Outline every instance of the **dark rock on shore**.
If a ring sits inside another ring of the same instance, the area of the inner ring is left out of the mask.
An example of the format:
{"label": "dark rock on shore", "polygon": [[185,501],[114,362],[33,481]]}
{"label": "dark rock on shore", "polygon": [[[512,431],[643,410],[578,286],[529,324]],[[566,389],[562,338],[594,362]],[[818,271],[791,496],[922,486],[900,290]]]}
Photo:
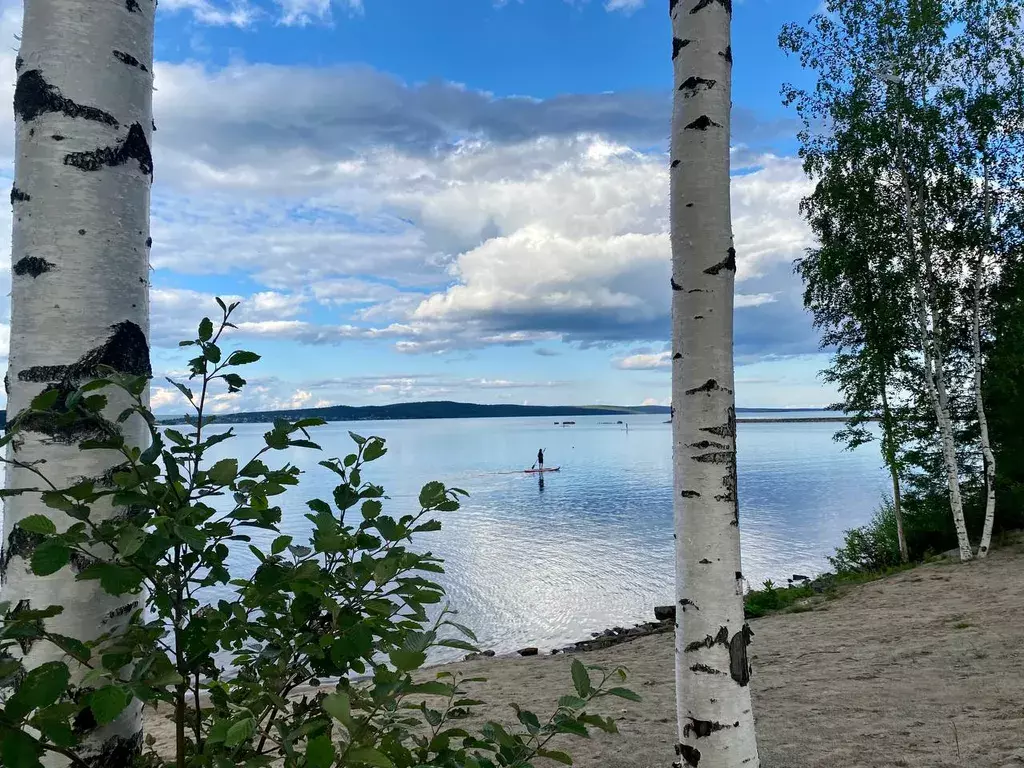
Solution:
{"label": "dark rock on shore", "polygon": [[535,647],[528,647],[518,651],[519,655],[524,657],[533,656],[537,656],[539,653],[539,649]]}
{"label": "dark rock on shore", "polygon": [[654,612],[656,620],[660,622],[663,621],[675,621],[676,609],[674,605],[670,605],[668,606],[663,606],[655,607]]}

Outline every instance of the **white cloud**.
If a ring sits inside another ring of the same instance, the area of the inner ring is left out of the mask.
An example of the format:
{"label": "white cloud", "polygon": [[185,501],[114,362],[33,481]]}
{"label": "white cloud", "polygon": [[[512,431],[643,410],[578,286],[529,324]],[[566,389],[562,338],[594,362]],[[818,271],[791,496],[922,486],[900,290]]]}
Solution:
{"label": "white cloud", "polygon": [[650,370],[667,369],[671,367],[671,351],[668,350],[656,353],[642,353],[630,355],[614,362],[616,367],[623,370]]}
{"label": "white cloud", "polygon": [[260,11],[245,0],[231,0],[227,2],[214,2],[214,0],[160,0],[158,8],[162,12],[190,12],[198,23],[214,26],[233,26],[242,28],[250,26],[260,18]]}
{"label": "white cloud", "polygon": [[645,6],[645,0],[606,0],[604,6],[606,10],[610,12],[615,11],[621,11],[627,13],[631,13]]}
{"label": "white cloud", "polygon": [[[280,8],[279,22],[286,25],[295,25],[302,26],[313,23],[330,21],[332,14],[332,0],[274,0]],[[334,0],[337,4],[348,10],[352,14],[364,14],[363,0]]]}

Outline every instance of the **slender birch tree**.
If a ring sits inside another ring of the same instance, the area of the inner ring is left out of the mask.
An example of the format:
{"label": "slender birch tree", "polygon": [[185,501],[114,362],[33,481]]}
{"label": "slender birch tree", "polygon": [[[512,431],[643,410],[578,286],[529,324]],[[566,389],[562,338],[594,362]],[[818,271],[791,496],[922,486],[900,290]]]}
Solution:
{"label": "slender birch tree", "polygon": [[732,56],[730,33],[732,5],[730,0],[670,0],[675,87],[670,152],[673,348],[673,435],[678,628],[675,648],[678,728],[677,765],[707,768],[756,768],[759,763],[749,687],[751,669],[747,651],[752,633],[744,621],[737,490],[733,342],[733,297],[736,260],[731,227],[729,158]]}
{"label": "slender birch tree", "polygon": [[[111,429],[105,421],[43,418],[32,410],[33,401],[76,411],[66,397],[103,367],[129,375],[149,375],[149,206],[153,167],[151,151],[155,0],[26,0],[14,102],[16,122],[16,164],[13,190],[12,311],[7,413],[22,429],[17,439],[8,445],[7,489],[44,487],[40,475],[62,488],[84,479],[110,484],[116,452],[79,450],[78,444]],[[62,604],[64,612],[46,622],[48,631],[85,641],[116,628],[139,603],[108,595],[96,580],[76,581],[74,575],[90,562],[85,555],[75,556],[69,570],[63,562],[49,562],[56,554],[18,524],[30,516],[46,513],[62,530],[74,522],[59,510],[44,508],[38,493],[9,496],[4,509],[1,599],[15,612]],[[83,751],[88,764],[110,768],[126,767],[141,745],[141,708],[137,702],[120,718],[96,731]],[[48,642],[22,644],[23,663],[30,669],[65,656],[63,651]],[[139,444],[147,433],[135,416],[121,427],[127,440]],[[130,509],[110,506],[93,510],[93,518],[130,514]],[[113,423],[125,405],[112,396],[105,411]],[[29,563],[41,564],[50,577],[32,575]]]}

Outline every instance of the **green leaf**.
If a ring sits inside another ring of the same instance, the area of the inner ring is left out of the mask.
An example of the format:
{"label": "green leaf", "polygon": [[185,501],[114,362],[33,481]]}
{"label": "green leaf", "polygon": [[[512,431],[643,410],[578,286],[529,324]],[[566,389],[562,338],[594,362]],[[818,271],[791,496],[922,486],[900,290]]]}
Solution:
{"label": "green leaf", "polygon": [[538,749],[537,756],[543,758],[557,762],[566,765],[573,765],[573,760],[571,756],[563,752],[542,749]]}
{"label": "green leaf", "polygon": [[65,722],[55,718],[37,717],[32,720],[32,724],[41,731],[44,737],[57,746],[68,748],[73,747],[77,744],[77,740],[71,727]]}
{"label": "green leaf", "polygon": [[328,735],[321,735],[309,740],[306,750],[306,759],[308,768],[327,768],[333,763],[335,755],[335,748]]}
{"label": "green leaf", "polygon": [[74,501],[68,498],[62,493],[54,491],[48,491],[41,494],[41,499],[46,506],[66,512],[73,510],[75,505]]}
{"label": "green leaf", "polygon": [[70,679],[68,667],[63,662],[48,662],[29,671],[17,690],[8,700],[6,706],[6,715],[11,718],[21,718],[36,709],[50,705],[65,693]]}
{"label": "green leaf", "polygon": [[587,706],[587,702],[583,699],[575,696],[566,695],[561,697],[558,702],[558,706],[561,707],[576,710],[582,710]]}
{"label": "green leaf", "polygon": [[293,537],[289,535],[281,535],[274,539],[271,548],[271,554],[279,554],[282,552],[291,544]]}
{"label": "green leaf", "polygon": [[201,341],[206,342],[212,338],[214,330],[212,321],[208,318],[203,318],[198,328],[198,337]]}
{"label": "green leaf", "polygon": [[39,758],[43,750],[38,742],[27,734],[19,730],[5,729],[0,740],[0,764],[20,768],[36,768],[41,766]]}
{"label": "green leaf", "polygon": [[434,481],[423,486],[419,495],[419,502],[421,507],[425,509],[431,508],[435,504],[443,500],[445,492],[444,484]]}
{"label": "green leaf", "polygon": [[194,401],[194,395],[191,389],[186,386],[171,379],[167,378],[166,380],[180,391],[190,402]]}
{"label": "green leaf", "polygon": [[39,514],[35,514],[24,517],[18,524],[22,529],[30,533],[43,534],[52,534],[56,533],[56,527],[52,521],[44,515]]}
{"label": "green leaf", "polygon": [[225,744],[228,748],[237,746],[250,738],[255,731],[255,721],[251,718],[246,718],[233,724],[228,730],[225,739]]}
{"label": "green leaf", "polygon": [[388,656],[393,665],[401,672],[407,672],[415,670],[422,666],[426,660],[426,654],[418,651],[396,650]]}
{"label": "green leaf", "polygon": [[207,472],[208,482],[214,485],[223,486],[230,485],[235,479],[238,473],[238,459],[230,458],[216,462]]}
{"label": "green leaf", "polygon": [[233,366],[255,363],[261,359],[260,355],[249,351],[238,350],[234,352],[228,357],[227,364]]}
{"label": "green leaf", "polygon": [[50,633],[46,636],[59,647],[74,657],[79,660],[89,660],[91,657],[91,652],[87,646],[81,641],[77,639],[58,634]]}
{"label": "green leaf", "polygon": [[641,696],[634,692],[628,689],[620,687],[610,689],[606,693],[609,695],[614,696],[638,703],[643,701],[642,700]]}
{"label": "green leaf", "polygon": [[59,389],[55,388],[44,391],[36,396],[31,403],[31,409],[39,411],[49,411],[56,404],[61,393]]}
{"label": "green leaf", "polygon": [[351,722],[351,714],[349,697],[344,692],[337,692],[327,695],[322,703],[323,708],[327,713],[347,727]]}
{"label": "green leaf", "polygon": [[142,574],[134,568],[113,563],[103,562],[98,562],[90,565],[77,576],[77,580],[88,580],[99,579],[104,590],[113,596],[138,591],[143,579]]}
{"label": "green leaf", "polygon": [[119,554],[123,557],[129,557],[138,551],[142,545],[145,539],[145,535],[140,529],[133,525],[127,524],[120,532],[116,543],[116,547]]}
{"label": "green leaf", "polygon": [[376,768],[394,768],[393,764],[387,756],[373,748],[365,747],[357,747],[349,750],[347,756],[349,762],[356,764],[362,764],[372,766]]}
{"label": "green leaf", "polygon": [[70,562],[70,548],[62,541],[58,539],[50,539],[41,543],[31,554],[31,567],[34,574],[38,576],[46,576],[58,572]]}
{"label": "green leaf", "polygon": [[589,675],[585,666],[579,659],[574,659],[571,668],[571,674],[575,689],[581,698],[586,698],[592,691],[592,684]]}
{"label": "green leaf", "polygon": [[89,706],[96,720],[99,725],[106,725],[117,719],[131,701],[131,695],[123,688],[114,684],[92,691],[89,697]]}

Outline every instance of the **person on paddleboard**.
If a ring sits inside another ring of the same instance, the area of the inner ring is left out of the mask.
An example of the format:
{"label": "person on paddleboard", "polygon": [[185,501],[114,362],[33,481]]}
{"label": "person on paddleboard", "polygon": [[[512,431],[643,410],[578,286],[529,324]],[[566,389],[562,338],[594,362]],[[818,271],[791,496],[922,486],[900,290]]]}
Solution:
{"label": "person on paddleboard", "polygon": [[537,457],[537,466],[539,470],[543,471],[544,465],[544,453],[543,449],[539,449]]}

